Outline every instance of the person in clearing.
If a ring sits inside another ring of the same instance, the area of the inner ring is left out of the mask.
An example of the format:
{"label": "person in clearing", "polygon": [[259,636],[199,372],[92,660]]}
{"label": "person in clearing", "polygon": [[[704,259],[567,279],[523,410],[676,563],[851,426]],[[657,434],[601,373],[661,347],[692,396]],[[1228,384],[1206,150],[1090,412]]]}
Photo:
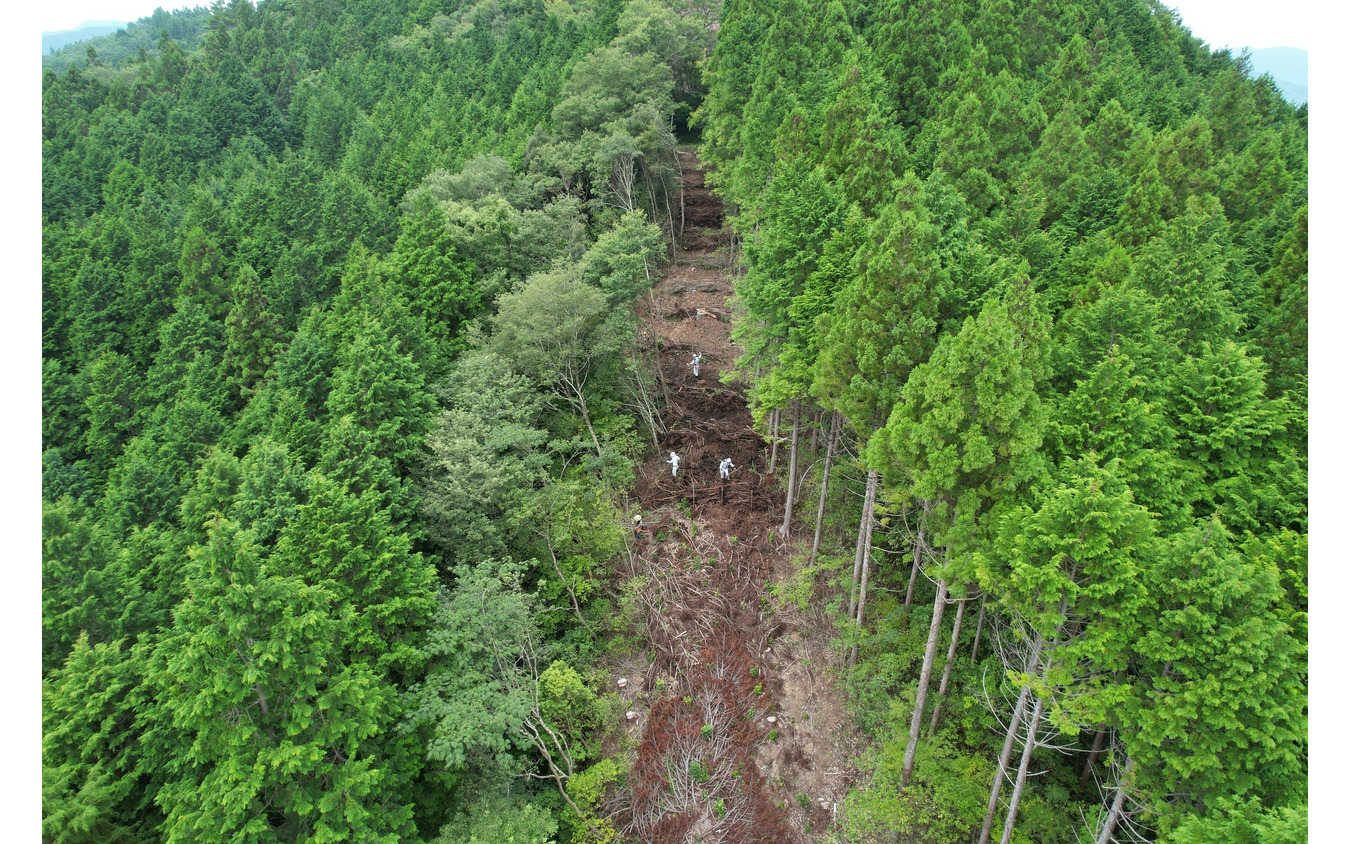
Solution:
{"label": "person in clearing", "polygon": [[722,459],[719,468],[720,479],[729,479],[730,470],[736,468],[730,457]]}
{"label": "person in clearing", "polygon": [[692,367],[694,377],[699,378],[699,369],[703,353],[695,353],[687,365],[688,366]]}
{"label": "person in clearing", "polygon": [[672,477],[676,476],[677,471],[680,459],[673,450],[669,455],[668,463],[671,465]]}
{"label": "person in clearing", "polygon": [[642,516],[638,514],[633,516],[633,530],[635,539],[641,539],[643,535],[644,527]]}

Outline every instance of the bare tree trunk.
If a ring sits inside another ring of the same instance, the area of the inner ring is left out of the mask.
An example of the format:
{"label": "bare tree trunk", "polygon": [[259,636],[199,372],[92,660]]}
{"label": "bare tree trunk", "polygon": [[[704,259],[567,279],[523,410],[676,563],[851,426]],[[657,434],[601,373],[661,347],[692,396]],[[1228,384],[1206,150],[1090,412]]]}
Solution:
{"label": "bare tree trunk", "polygon": [[983,621],[985,614],[985,606],[986,596],[982,594],[980,608],[972,651],[972,661],[976,661],[979,647]]}
{"label": "bare tree trunk", "polygon": [[645,164],[639,164],[648,189],[651,212],[651,220],[659,225],[659,213],[656,204],[655,192],[651,177],[650,170]]}
{"label": "bare tree trunk", "polygon": [[940,637],[941,625],[948,585],[945,580],[939,578],[925,654],[918,685],[913,713],[911,718],[910,731],[902,768],[902,785],[907,785],[912,774],[915,755],[932,667]]}
{"label": "bare tree trunk", "polygon": [[959,602],[943,673],[938,690],[938,698],[931,718],[929,727],[930,733],[936,729],[943,703],[943,699],[946,694],[952,666],[954,661],[965,607],[967,600],[961,600]]}
{"label": "bare tree trunk", "polygon": [[840,418],[838,414],[831,412],[831,429],[827,443],[815,529],[812,548],[807,564],[808,567],[813,564],[818,552],[822,533],[823,521],[827,497],[829,475],[832,461],[839,437]]}
{"label": "bare tree trunk", "polygon": [[667,410],[672,407],[668,383],[664,376],[664,372],[660,360],[660,351],[655,342],[652,343],[654,358],[654,364],[663,395],[664,402],[664,406]]}
{"label": "bare tree trunk", "polygon": [[863,622],[868,576],[870,568],[870,551],[872,530],[875,520],[873,516],[876,482],[872,483],[873,499],[867,505],[867,515],[863,540],[863,549],[861,577],[855,622],[854,640],[851,650],[849,662],[849,669],[853,668],[856,664],[858,649],[858,641],[861,635],[861,629]]}
{"label": "bare tree trunk", "polygon": [[924,540],[924,532],[922,526],[918,533],[918,539],[914,546],[912,566],[904,606],[904,611],[910,608],[918,574],[920,569],[921,559],[921,552]]}
{"label": "bare tree trunk", "polygon": [[793,507],[796,490],[796,475],[798,451],[798,440],[801,414],[799,402],[794,402],[793,423],[789,462],[789,474],[784,518],[781,528],[781,535],[785,538],[789,536],[790,532]]}
{"label": "bare tree trunk", "polygon": [[598,456],[602,453],[601,447],[593,427],[590,419],[587,405],[582,391],[579,389],[575,391],[578,398],[578,403],[584,423],[591,437]]}
{"label": "bare tree trunk", "polygon": [[779,410],[775,409],[771,413],[770,430],[771,450],[769,464],[767,473],[771,475],[775,473],[776,460],[778,448]]}
{"label": "bare tree trunk", "polygon": [[683,168],[678,151],[675,156],[675,161],[677,173],[677,178],[679,182],[679,205],[680,209],[679,238],[681,244],[683,244],[683,237],[685,225],[685,196],[683,180]]}
{"label": "bare tree trunk", "polygon": [[[978,844],[987,844],[991,834],[993,822],[998,808],[998,800],[1022,718],[1030,692],[1030,685],[1022,688],[1012,714],[999,759]],[[1039,660],[1044,641],[1042,636],[1038,634],[1034,642],[1027,668],[1028,673],[1035,671]]]}
{"label": "bare tree trunk", "polygon": [[[1017,776],[1011,797],[1000,844],[1010,844],[1021,795],[1026,781],[1030,758],[1036,746],[1036,736],[1044,707],[1044,700],[1038,696],[1036,700],[1024,745]],[[1048,673],[1049,664],[1047,663],[1046,669]]]}
{"label": "bare tree trunk", "polygon": [[1110,844],[1114,830],[1122,814],[1124,802],[1128,789],[1134,763],[1133,757],[1127,759],[1125,768],[1117,785],[1117,791],[1102,831],[1097,840],[1096,844]]}
{"label": "bare tree trunk", "polygon": [[1094,764],[1102,748],[1106,734],[1105,724],[1098,726],[1094,740],[1080,778],[1080,787],[1085,786],[1091,777]]}
{"label": "bare tree trunk", "polygon": [[849,616],[853,617],[857,604],[857,589],[861,573],[865,551],[870,539],[870,527],[879,475],[875,470],[868,470],[867,481],[863,512],[860,522],[858,537],[855,553],[855,561],[850,590]]}

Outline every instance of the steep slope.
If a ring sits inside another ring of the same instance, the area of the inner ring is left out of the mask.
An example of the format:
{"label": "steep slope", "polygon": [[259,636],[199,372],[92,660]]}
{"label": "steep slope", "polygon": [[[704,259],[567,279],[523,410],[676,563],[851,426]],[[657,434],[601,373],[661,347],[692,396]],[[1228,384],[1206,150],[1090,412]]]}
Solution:
{"label": "steep slope", "polygon": [[[661,450],[641,469],[634,493],[649,533],[636,544],[624,587],[639,597],[648,659],[623,690],[632,737],[640,738],[625,795],[612,808],[622,829],[640,841],[792,841],[827,828],[849,780],[842,770],[848,746],[843,710],[827,676],[824,620],[775,606],[768,583],[788,569],[787,548],[775,531],[785,502],[780,482],[768,473],[765,443],[752,426],[742,387],[719,381],[738,353],[729,336],[726,301],[732,292],[720,203],[703,185],[702,172],[692,152],[684,149],[685,246],[642,308],[643,336],[658,348],[669,399],[663,417],[666,430]],[[736,466],[728,480],[719,479],[718,466],[728,456]],[[703,355],[699,378],[687,364],[695,352]],[[666,456],[673,450],[681,459],[673,477]]]}

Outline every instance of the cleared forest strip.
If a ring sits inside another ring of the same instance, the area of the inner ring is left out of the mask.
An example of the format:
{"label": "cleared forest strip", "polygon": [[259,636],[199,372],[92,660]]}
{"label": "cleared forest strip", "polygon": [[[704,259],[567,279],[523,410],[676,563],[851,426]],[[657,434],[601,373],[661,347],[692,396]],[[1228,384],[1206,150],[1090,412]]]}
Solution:
{"label": "cleared forest strip", "polygon": [[[635,840],[661,842],[799,841],[830,826],[846,783],[837,764],[815,770],[813,758],[848,730],[825,666],[823,623],[809,636],[795,626],[806,614],[780,611],[768,595],[768,586],[790,563],[776,527],[785,502],[780,482],[768,473],[765,443],[754,429],[742,388],[718,381],[740,352],[730,340],[726,301],[732,292],[718,202],[685,152],[686,245],[640,310],[644,337],[657,345],[669,397],[663,416],[666,432],[659,451],[641,468],[634,492],[647,526],[647,539],[639,544],[625,585],[638,602],[648,662],[628,693],[630,728],[640,733],[635,762],[622,796],[610,808],[620,828]],[[717,468],[725,457],[736,465],[729,478],[721,479]],[[695,352],[703,355],[698,378],[688,364]],[[666,458],[673,450],[681,460],[673,476]],[[820,657],[815,672],[807,650]]]}

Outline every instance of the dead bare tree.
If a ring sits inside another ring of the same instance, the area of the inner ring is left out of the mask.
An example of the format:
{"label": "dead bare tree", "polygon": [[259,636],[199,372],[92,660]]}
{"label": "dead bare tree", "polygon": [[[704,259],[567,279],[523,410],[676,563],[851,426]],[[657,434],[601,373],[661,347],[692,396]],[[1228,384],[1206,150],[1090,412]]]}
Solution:
{"label": "dead bare tree", "polygon": [[781,529],[781,535],[786,539],[790,534],[793,506],[796,493],[796,476],[801,409],[799,400],[793,402],[793,423],[791,439],[788,482],[784,517]]}
{"label": "dead bare tree", "polygon": [[957,599],[957,614],[953,624],[950,644],[937,694],[938,699],[934,707],[929,726],[930,733],[936,729],[950,677],[952,665],[955,658],[965,607],[969,598]]}
{"label": "dead bare tree", "polygon": [[948,586],[945,579],[938,578],[934,606],[924,658],[922,665],[910,727],[910,733],[902,766],[902,784],[907,784],[912,774],[922,718],[933,663],[939,639]]}
{"label": "dead bare tree", "polygon": [[[979,839],[979,844],[987,844],[998,807],[1000,793],[1011,757],[1012,752],[1031,692],[1030,683],[1022,684],[1018,699],[1008,723],[1004,743],[1001,750]],[[1029,674],[1037,670],[1044,642],[1044,638],[1038,635],[1032,644],[1030,654],[1019,664],[1025,674]],[[1005,665],[1012,664],[1011,658],[1005,657]],[[990,704],[991,710],[996,709]]]}
{"label": "dead bare tree", "polygon": [[547,773],[527,772],[526,777],[553,781],[563,799],[595,834],[600,834],[602,830],[572,799],[566,788],[567,781],[575,772],[574,755],[566,736],[547,721],[543,714],[539,693],[540,663],[546,658],[543,646],[536,641],[533,630],[527,626],[515,641],[510,642],[494,639],[490,641],[500,681],[524,693],[529,703],[527,712],[518,729],[521,735],[535,748],[547,769]]}
{"label": "dead bare tree", "polygon": [[[643,359],[644,355],[638,347],[630,347],[628,351],[628,366],[623,369],[621,378],[625,391],[626,400],[623,404],[645,422],[653,443],[653,447],[659,450],[661,437],[666,433],[667,429],[661,417],[661,411],[656,399],[649,387],[650,377],[648,370],[649,362]],[[659,362],[656,369],[659,373]]]}
{"label": "dead bare tree", "polygon": [[828,485],[831,465],[838,442],[840,431],[841,416],[836,412],[831,412],[831,428],[827,443],[815,529],[812,547],[807,563],[808,567],[814,563],[819,549],[828,490]]}
{"label": "dead bare tree", "polygon": [[871,469],[868,476],[868,485],[859,537],[857,555],[855,559],[854,579],[857,596],[856,604],[851,602],[850,610],[854,617],[854,639],[850,654],[848,666],[851,670],[856,664],[859,640],[864,617],[868,577],[870,566],[871,538],[875,521],[875,506],[876,490],[879,480],[879,473]]}
{"label": "dead bare tree", "polygon": [[850,618],[854,615],[857,606],[859,581],[864,562],[864,557],[870,545],[870,537],[879,473],[875,470],[868,469],[867,482],[855,551],[855,559],[851,584],[849,611]]}

